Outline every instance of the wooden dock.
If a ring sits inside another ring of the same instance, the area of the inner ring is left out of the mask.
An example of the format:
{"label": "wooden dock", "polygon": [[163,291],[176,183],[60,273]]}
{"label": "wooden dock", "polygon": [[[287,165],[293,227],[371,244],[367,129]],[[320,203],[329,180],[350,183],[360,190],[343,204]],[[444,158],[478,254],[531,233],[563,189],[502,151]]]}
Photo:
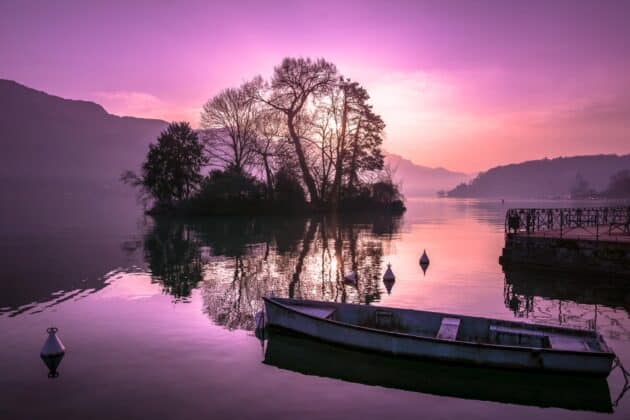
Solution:
{"label": "wooden dock", "polygon": [[621,242],[630,243],[630,235],[624,233],[617,230],[610,231],[608,225],[599,225],[595,227],[590,226],[588,229],[577,228],[560,230],[562,229],[541,230],[532,232],[529,236],[543,238],[560,238],[578,240],[600,241],[611,242]]}
{"label": "wooden dock", "polygon": [[630,242],[630,206],[618,206],[616,207],[557,208],[530,208],[510,209],[506,212],[505,223],[505,232],[509,235],[575,239],[586,240],[624,242]]}
{"label": "wooden dock", "polygon": [[603,273],[630,278],[630,207],[594,207],[588,208],[510,209],[506,214],[505,226],[506,238],[505,246],[499,261],[504,267],[517,265],[526,268],[537,268],[586,273]]}

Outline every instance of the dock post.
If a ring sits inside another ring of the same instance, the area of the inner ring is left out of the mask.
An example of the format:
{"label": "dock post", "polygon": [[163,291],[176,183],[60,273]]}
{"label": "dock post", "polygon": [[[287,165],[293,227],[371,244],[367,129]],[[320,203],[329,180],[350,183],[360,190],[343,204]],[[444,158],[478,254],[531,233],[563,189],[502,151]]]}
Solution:
{"label": "dock post", "polygon": [[598,241],[599,237],[599,213],[596,213],[595,217],[596,229],[596,241]]}

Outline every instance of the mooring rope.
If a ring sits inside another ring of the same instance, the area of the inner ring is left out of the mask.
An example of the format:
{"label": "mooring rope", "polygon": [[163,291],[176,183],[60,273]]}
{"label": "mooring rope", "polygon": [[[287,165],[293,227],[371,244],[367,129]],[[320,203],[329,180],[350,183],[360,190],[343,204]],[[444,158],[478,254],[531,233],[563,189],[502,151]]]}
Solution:
{"label": "mooring rope", "polygon": [[619,395],[615,400],[613,404],[614,407],[617,407],[619,403],[630,387],[630,382],[628,378],[630,377],[630,373],[626,370],[618,356],[615,357],[613,364],[613,370],[618,367],[621,371],[623,375],[624,379],[624,385]]}

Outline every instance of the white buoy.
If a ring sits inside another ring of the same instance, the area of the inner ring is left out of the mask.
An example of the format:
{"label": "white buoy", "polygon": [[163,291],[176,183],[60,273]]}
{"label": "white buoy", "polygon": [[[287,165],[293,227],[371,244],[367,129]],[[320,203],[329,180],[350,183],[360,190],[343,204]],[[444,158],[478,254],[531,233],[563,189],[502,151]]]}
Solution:
{"label": "white buoy", "polygon": [[430,261],[426,252],[426,250],[424,250],[422,255],[420,258],[420,264],[421,266],[425,266],[429,265]]}
{"label": "white buoy", "polygon": [[357,278],[356,272],[355,271],[351,271],[350,273],[344,276],[344,280],[350,283],[356,284]]}
{"label": "white buoy", "polygon": [[391,269],[391,264],[389,264],[388,263],[386,272],[385,272],[383,277],[383,281],[390,282],[396,281],[395,280],[395,276],[392,270]]}
{"label": "white buoy", "polygon": [[392,270],[391,269],[391,264],[387,264],[387,269],[384,275],[383,276],[383,282],[389,295],[391,292],[393,285],[395,281],[395,276]]}
{"label": "white buoy", "polygon": [[48,336],[41,350],[40,356],[49,369],[49,377],[54,377],[58,376],[57,369],[65,354],[65,347],[59,338],[56,334],[58,330],[56,327],[51,327],[47,329]]}

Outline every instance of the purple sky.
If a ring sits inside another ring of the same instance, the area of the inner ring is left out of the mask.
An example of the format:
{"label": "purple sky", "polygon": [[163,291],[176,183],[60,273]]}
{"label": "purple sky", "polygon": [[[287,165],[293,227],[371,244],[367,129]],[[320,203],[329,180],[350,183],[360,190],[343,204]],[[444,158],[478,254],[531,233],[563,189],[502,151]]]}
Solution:
{"label": "purple sky", "polygon": [[374,105],[388,123],[385,147],[418,163],[471,172],[499,164],[536,158],[593,153],[630,153],[630,1],[530,1],[346,2],[342,1],[278,2],[267,1],[177,2],[5,1],[0,2],[0,76],[61,96],[94,100],[115,114],[190,120],[196,126],[201,105],[221,88],[236,85],[256,75],[268,76],[284,56],[323,57],[336,63],[341,72],[365,85],[372,96]]}

